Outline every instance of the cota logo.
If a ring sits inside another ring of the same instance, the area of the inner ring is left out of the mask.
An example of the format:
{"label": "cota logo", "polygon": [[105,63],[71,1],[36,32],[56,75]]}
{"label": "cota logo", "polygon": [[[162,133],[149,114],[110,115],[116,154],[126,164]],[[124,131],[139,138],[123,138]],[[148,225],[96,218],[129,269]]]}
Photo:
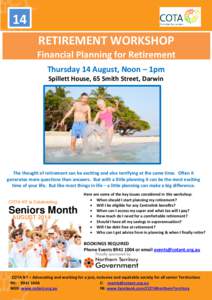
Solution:
{"label": "cota logo", "polygon": [[168,14],[161,14],[160,19],[161,22],[169,22],[167,23],[174,22],[183,22],[183,16],[180,14],[175,13],[171,14],[170,13]]}
{"label": "cota logo", "polygon": [[184,18],[187,23],[192,24],[194,23],[199,19],[200,15],[200,11],[196,9],[190,9],[186,11],[184,15]]}

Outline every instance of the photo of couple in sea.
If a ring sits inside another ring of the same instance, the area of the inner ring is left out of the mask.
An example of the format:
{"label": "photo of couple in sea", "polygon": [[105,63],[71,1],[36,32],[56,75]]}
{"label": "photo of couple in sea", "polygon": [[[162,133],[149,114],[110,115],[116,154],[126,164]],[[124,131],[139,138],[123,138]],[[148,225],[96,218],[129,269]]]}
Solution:
{"label": "photo of couple in sea", "polygon": [[45,118],[44,123],[45,130],[44,137],[44,163],[57,163],[61,164],[86,163],[110,163],[159,164],[161,160],[160,145],[160,113],[161,107],[160,90],[160,86],[51,86],[44,86],[44,114]]}

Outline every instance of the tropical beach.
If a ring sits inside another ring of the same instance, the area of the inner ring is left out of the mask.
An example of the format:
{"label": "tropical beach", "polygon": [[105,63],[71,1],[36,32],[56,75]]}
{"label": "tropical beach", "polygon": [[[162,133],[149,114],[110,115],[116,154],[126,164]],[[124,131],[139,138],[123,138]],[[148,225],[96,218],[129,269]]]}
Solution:
{"label": "tropical beach", "polygon": [[102,86],[65,86],[61,87],[55,86],[47,86],[45,92],[45,121],[44,144],[44,163],[135,163],[153,163],[157,164],[160,163],[160,92],[159,87],[135,86],[112,86],[108,87]]}

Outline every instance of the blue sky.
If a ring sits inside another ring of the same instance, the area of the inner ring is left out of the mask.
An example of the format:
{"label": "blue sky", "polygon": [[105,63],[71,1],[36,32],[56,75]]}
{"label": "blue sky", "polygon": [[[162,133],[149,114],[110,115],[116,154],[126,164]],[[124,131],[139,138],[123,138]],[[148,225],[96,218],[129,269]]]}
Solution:
{"label": "blue sky", "polygon": [[[151,130],[145,133],[145,135],[159,135],[159,103],[160,105],[159,96],[159,87],[145,87],[141,86],[135,87],[130,86],[124,87],[125,86],[113,87],[111,86],[107,88],[108,93],[112,94],[114,96],[119,96],[124,100],[125,104],[135,111],[141,118],[149,122],[151,126]],[[97,87],[68,87],[65,89],[70,91],[70,96],[77,99],[82,92],[86,92],[86,93],[90,94],[91,90]]]}

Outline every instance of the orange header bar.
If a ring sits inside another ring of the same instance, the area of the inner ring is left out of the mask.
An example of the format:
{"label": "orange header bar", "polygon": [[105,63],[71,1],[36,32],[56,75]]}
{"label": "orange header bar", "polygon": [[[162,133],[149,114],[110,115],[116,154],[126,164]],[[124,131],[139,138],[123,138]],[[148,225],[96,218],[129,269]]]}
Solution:
{"label": "orange header bar", "polygon": [[110,32],[98,33],[85,33],[81,32],[77,33],[70,33],[38,32],[34,33],[6,32],[3,35],[3,59],[210,59],[210,33],[174,33],[162,32],[155,33],[150,32],[130,33]]}
{"label": "orange header bar", "polygon": [[97,0],[83,1],[75,1],[65,0],[55,1],[33,0],[14,0],[10,1],[1,1],[1,30],[8,30],[8,22],[7,11],[8,7],[32,7],[32,27],[28,30],[41,31],[55,30],[62,31],[67,30],[80,31],[88,31],[92,30],[95,31],[110,30],[115,31],[119,30],[123,31],[156,30],[161,30],[159,17],[160,13],[160,7],[201,7],[202,11],[202,25],[199,27],[192,27],[188,28],[184,27],[163,27],[163,30],[202,30],[207,31],[212,30],[212,1],[198,0],[188,0],[184,1],[180,0],[156,0],[152,1],[136,0],[127,1],[119,0],[109,0],[101,2]]}

